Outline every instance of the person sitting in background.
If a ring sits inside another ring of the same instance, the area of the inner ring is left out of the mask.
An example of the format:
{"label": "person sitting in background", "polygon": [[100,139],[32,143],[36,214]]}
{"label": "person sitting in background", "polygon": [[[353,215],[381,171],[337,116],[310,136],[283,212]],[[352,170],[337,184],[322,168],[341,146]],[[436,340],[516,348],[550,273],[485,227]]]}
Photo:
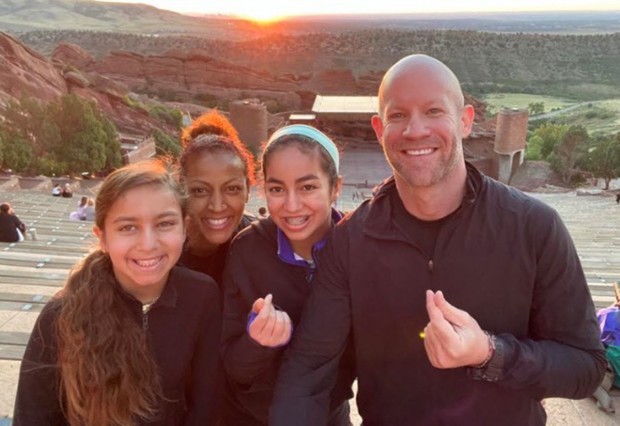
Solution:
{"label": "person sitting in background", "polygon": [[83,210],[83,216],[80,220],[90,221],[94,221],[95,219],[95,204],[93,199],[89,198],[86,206]]}
{"label": "person sitting in background", "polygon": [[69,183],[65,183],[65,184],[62,191],[62,197],[67,198],[72,198],[73,196],[73,192],[71,187]]}
{"label": "person sitting in background", "polygon": [[78,205],[77,211],[74,211],[70,213],[69,218],[71,220],[85,220],[85,210],[87,206],[89,199],[88,197],[84,196],[82,196],[80,201]]}
{"label": "person sitting in background", "polygon": [[26,226],[15,214],[9,202],[0,204],[0,242],[16,242],[23,241],[26,230]]}
{"label": "person sitting in background", "polygon": [[52,196],[56,197],[60,197],[62,194],[62,189],[60,185],[60,184],[56,183],[52,189]]}

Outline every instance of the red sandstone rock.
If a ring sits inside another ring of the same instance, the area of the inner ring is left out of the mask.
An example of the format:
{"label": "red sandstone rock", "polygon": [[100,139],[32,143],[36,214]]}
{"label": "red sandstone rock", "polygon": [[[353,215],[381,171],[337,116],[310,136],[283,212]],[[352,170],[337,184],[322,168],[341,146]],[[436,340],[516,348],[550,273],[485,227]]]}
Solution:
{"label": "red sandstone rock", "polygon": [[23,94],[31,96],[41,100],[51,100],[67,92],[67,86],[64,80],[52,65],[44,57],[7,34],[0,32],[0,92],[15,98],[20,98]]}
{"label": "red sandstone rock", "polygon": [[53,51],[51,55],[52,61],[61,63],[71,65],[79,69],[83,69],[96,60],[91,55],[79,46],[74,44],[61,43]]}

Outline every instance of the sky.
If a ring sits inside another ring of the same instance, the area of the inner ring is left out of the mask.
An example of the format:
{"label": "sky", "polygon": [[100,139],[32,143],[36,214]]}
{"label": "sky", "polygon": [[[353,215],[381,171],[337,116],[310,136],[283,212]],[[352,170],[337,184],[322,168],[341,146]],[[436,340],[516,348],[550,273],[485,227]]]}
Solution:
{"label": "sky", "polygon": [[435,13],[511,11],[585,10],[620,10],[620,0],[585,1],[581,0],[455,0],[440,0],[420,2],[397,0],[355,0],[351,1],[325,0],[221,0],[217,1],[189,0],[98,0],[131,3],[140,3],[149,4],[159,8],[183,13],[202,14],[226,14],[258,19],[267,19],[279,17],[298,15],[363,13],[375,14],[380,13]]}

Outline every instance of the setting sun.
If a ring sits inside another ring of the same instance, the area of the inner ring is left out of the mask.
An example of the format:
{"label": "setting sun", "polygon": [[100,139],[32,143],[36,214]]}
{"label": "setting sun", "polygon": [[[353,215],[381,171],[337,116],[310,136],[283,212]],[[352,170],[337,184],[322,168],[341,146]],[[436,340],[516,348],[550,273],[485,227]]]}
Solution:
{"label": "setting sun", "polygon": [[238,13],[238,16],[242,18],[254,21],[261,24],[268,24],[284,19],[286,15],[281,12],[281,11],[269,6],[269,4],[253,4],[252,6]]}

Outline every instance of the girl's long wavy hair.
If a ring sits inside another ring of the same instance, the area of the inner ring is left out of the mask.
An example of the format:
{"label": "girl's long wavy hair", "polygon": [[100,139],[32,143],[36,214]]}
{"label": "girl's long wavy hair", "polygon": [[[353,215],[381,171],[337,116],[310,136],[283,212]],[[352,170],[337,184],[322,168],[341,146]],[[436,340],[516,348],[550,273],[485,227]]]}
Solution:
{"label": "girl's long wavy hair", "polygon": [[[71,425],[132,425],[140,418],[147,419],[155,416],[162,401],[162,394],[158,369],[151,355],[145,333],[126,303],[115,279],[110,257],[100,249],[96,249],[74,268],[59,296],[61,308],[56,327],[58,342],[58,364],[60,371],[61,389],[65,402],[66,417]],[[161,186],[174,192],[185,215],[185,196],[165,161],[151,160],[124,167],[115,171],[106,178],[96,198],[96,224],[103,232],[108,213],[119,196],[131,189],[145,185]]]}

